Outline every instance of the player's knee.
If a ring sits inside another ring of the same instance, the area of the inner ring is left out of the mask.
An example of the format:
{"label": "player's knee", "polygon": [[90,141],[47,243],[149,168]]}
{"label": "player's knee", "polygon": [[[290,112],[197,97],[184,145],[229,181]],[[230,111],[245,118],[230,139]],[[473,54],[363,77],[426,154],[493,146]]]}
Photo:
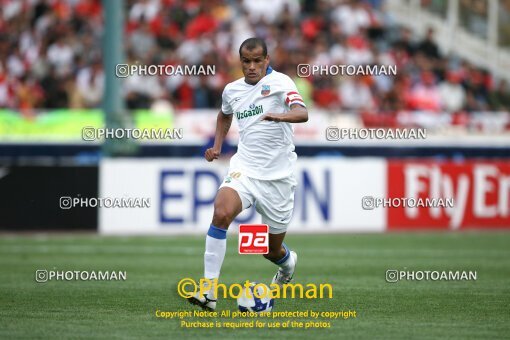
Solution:
{"label": "player's knee", "polygon": [[232,215],[227,209],[223,208],[215,208],[212,224],[217,227],[221,228],[228,229],[228,228],[230,224],[233,219]]}

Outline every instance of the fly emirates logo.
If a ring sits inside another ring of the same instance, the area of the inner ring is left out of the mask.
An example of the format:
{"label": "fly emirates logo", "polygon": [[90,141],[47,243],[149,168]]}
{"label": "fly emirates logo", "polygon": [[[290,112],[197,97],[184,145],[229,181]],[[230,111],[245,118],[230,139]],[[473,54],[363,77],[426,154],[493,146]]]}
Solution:
{"label": "fly emirates logo", "polygon": [[[497,226],[510,223],[510,164],[496,162],[487,164],[470,162],[466,164],[457,164],[453,163],[437,165],[427,164],[399,164],[399,168],[392,176],[391,171],[396,169],[390,169],[389,197],[396,197],[400,194],[406,197],[438,198],[453,199],[453,207],[403,207],[397,214],[397,224],[419,225],[411,221],[421,221],[423,225],[447,226],[452,229],[474,226]],[[399,174],[401,179],[397,180]]]}

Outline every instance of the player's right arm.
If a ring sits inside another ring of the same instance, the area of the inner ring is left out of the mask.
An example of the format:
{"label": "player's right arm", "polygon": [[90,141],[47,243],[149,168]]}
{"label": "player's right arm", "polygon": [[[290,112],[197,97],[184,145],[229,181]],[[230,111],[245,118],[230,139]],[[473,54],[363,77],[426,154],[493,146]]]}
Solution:
{"label": "player's right arm", "polygon": [[217,117],[217,122],[216,127],[215,138],[213,147],[206,150],[205,155],[206,160],[209,162],[213,161],[214,159],[218,159],[221,152],[222,145],[225,138],[230,128],[233,118],[233,114],[225,114],[220,110]]}

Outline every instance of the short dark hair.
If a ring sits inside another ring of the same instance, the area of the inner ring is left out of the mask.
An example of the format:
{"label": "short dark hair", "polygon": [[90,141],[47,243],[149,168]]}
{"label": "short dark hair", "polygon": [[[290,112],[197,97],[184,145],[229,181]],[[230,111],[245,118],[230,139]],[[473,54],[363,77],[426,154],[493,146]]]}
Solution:
{"label": "short dark hair", "polygon": [[243,48],[245,48],[250,51],[258,47],[258,46],[262,47],[263,51],[263,56],[266,57],[267,55],[267,46],[264,40],[260,38],[253,37],[253,38],[246,39],[241,45],[239,49],[239,54],[241,58],[242,56],[241,52]]}

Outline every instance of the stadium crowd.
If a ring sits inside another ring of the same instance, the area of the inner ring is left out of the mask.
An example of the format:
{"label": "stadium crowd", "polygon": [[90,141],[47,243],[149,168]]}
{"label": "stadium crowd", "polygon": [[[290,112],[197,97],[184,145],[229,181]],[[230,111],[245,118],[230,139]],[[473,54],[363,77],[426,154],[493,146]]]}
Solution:
{"label": "stadium crowd", "polygon": [[[123,83],[128,109],[148,108],[159,103],[169,103],[179,109],[220,107],[222,89],[225,84],[242,76],[238,62],[238,47],[243,40],[251,36],[258,36],[267,40],[272,67],[293,77],[305,100],[317,107],[337,112],[341,109],[370,112],[392,112],[403,110],[449,111],[510,110],[510,88],[505,81],[495,79],[490,73],[456,57],[447,57],[442,54],[434,40],[434,32],[430,30],[421,38],[406,28],[394,26],[381,1],[311,0],[296,1],[292,0],[126,0],[125,48],[127,63],[178,65],[188,64],[215,65],[215,76],[130,76]],[[101,54],[103,22],[102,6],[100,0],[30,0],[26,1],[0,0],[0,107],[27,110],[43,108],[95,108],[100,106],[104,85],[104,73]],[[397,65],[398,76],[313,76],[298,79],[296,72],[297,64],[374,64]]]}

